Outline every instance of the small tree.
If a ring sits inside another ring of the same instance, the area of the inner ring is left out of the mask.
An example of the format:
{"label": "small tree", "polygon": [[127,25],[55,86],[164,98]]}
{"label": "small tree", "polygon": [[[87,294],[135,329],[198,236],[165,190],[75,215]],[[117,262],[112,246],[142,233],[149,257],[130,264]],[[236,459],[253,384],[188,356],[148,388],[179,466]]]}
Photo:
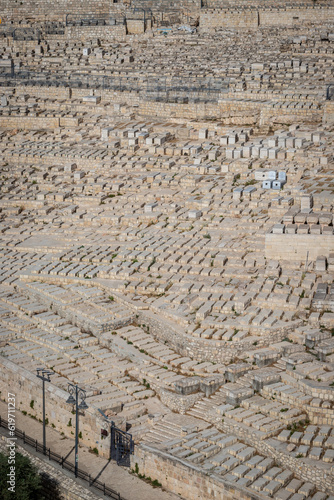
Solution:
{"label": "small tree", "polygon": [[[44,496],[42,492],[42,482],[36,467],[31,462],[29,458],[16,451],[15,458],[15,464],[11,465],[8,464],[8,456],[0,452],[0,496],[2,500],[44,500]],[[7,482],[11,478],[6,474],[9,474],[11,466],[15,466],[15,492],[7,489],[11,486]]]}

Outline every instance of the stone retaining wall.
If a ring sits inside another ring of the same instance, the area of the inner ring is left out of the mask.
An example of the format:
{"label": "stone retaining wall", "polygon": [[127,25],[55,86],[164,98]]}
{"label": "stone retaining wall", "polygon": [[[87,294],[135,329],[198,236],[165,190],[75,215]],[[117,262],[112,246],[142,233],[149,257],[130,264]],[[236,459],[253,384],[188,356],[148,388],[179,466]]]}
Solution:
{"label": "stone retaining wall", "polygon": [[204,393],[199,393],[188,395],[184,395],[178,394],[162,388],[156,387],[155,389],[159,396],[162,403],[164,404],[173,411],[181,414],[185,414],[187,410],[193,407],[195,403],[204,397]]}
{"label": "stone retaining wall", "polygon": [[329,253],[333,251],[334,245],[334,235],[293,234],[274,234],[270,233],[265,235],[265,255],[267,259],[294,261],[306,261],[307,253],[309,261],[315,261],[317,257],[324,255],[328,257]]}
{"label": "stone retaining wall", "polygon": [[[186,334],[180,329],[178,329],[170,322],[149,311],[138,311],[137,323],[149,326],[150,333],[161,341],[166,341],[169,346],[184,356],[188,356],[199,361],[208,361],[210,362],[228,364],[236,357],[242,355],[243,353],[253,349],[254,337],[247,338],[240,342],[214,341],[203,339],[198,339]],[[257,348],[267,346],[282,341],[285,336],[290,332],[289,328],[269,333],[262,338],[256,338],[257,342]],[[289,327],[292,329],[297,325]]]}
{"label": "stone retaining wall", "polygon": [[[137,92],[120,92],[112,90],[92,89],[75,89],[52,87],[33,87],[26,86],[25,93],[33,95],[38,93],[39,97],[51,99],[79,99],[88,95],[94,95],[101,96],[103,101],[120,104],[125,103],[129,106],[135,106],[132,111],[140,116],[159,117],[163,116],[169,119],[195,119],[199,120],[216,119],[228,126],[233,125],[248,126],[255,125],[262,126],[297,123],[321,123],[324,118],[324,110],[321,106],[319,109],[297,108],[292,109],[278,106],[276,102],[257,100],[240,100],[232,92],[214,102],[201,102],[184,104],[141,99]],[[0,127],[7,128],[21,128],[32,129],[55,128],[61,126],[76,126],[78,118],[65,117],[61,118],[49,117],[10,116],[0,118]],[[326,120],[330,120],[331,112],[331,107],[325,107]],[[97,105],[94,109],[97,113],[101,107]],[[9,91],[12,87],[3,88]],[[104,108],[101,113],[106,113]]]}
{"label": "stone retaining wall", "polygon": [[325,104],[324,108],[323,121],[324,124],[334,124],[334,101],[327,101]]}
{"label": "stone retaining wall", "polygon": [[226,10],[215,9],[213,10],[205,11],[201,12],[200,17],[200,30],[210,30],[214,28],[257,28],[259,25],[259,16],[258,11],[254,10],[252,11],[246,10],[248,11]]}
{"label": "stone retaining wall", "polygon": [[259,10],[259,25],[268,27],[271,26],[296,26],[303,25],[310,23],[314,24],[318,23],[320,24],[332,22],[334,21],[334,7],[324,6],[308,6],[303,8],[269,9]]}
{"label": "stone retaining wall", "polygon": [[16,128],[20,129],[31,130],[50,129],[54,129],[59,127],[59,118],[53,117],[40,117],[18,116],[11,116],[7,117],[2,115],[0,118],[0,128],[14,129]]}
{"label": "stone retaining wall", "polygon": [[55,2],[50,2],[50,0],[27,0],[14,2],[13,0],[1,0],[1,17],[3,21],[14,18],[32,18],[64,20],[67,13],[78,14],[92,14],[107,13],[111,11],[114,4],[108,0],[58,0]]}
{"label": "stone retaining wall", "polygon": [[145,32],[145,28],[146,28],[144,21],[139,19],[128,19],[127,22],[127,30],[128,34],[141,34]]}
{"label": "stone retaining wall", "polygon": [[[16,408],[33,415],[38,419],[42,419],[42,381],[35,375],[0,355],[0,395],[1,399],[7,401],[7,396],[8,392],[15,394],[16,400]],[[73,439],[75,426],[75,415],[71,414],[72,406],[66,403],[69,394],[50,383],[45,383],[45,393],[46,415],[49,421],[49,425],[53,424],[58,431]],[[110,437],[101,440],[101,431],[103,419],[96,408],[90,406],[80,417],[79,424],[82,435],[81,442],[87,446],[93,448],[97,447],[100,455],[110,458]],[[42,443],[42,435],[40,436],[31,436]],[[70,418],[73,425],[68,426]],[[29,435],[29,429],[23,429]],[[35,401],[31,409],[31,401]],[[40,366],[36,363],[36,367]]]}
{"label": "stone retaining wall", "polygon": [[306,6],[297,8],[239,9],[218,9],[203,10],[200,15],[200,28],[205,31],[209,31],[218,28],[250,28],[278,26],[296,26],[314,23],[324,23],[333,22],[334,18],[334,7],[326,6]]}
{"label": "stone retaining wall", "polygon": [[79,26],[71,26],[65,28],[65,37],[70,40],[79,40],[83,41],[97,38],[110,39],[116,37],[118,41],[124,41],[126,37],[126,25],[115,25],[113,26],[87,26],[83,27]]}
{"label": "stone retaining wall", "polygon": [[[260,493],[250,493],[243,490],[243,489],[216,476],[210,475],[202,470],[170,455],[152,448],[146,445],[136,446],[135,453],[131,458],[131,463],[133,470],[138,463],[139,473],[158,480],[164,488],[178,494],[186,499],[192,500],[196,498],[208,500],[212,499],[233,500],[237,499],[244,500],[256,500],[268,498]],[[159,498],[158,492],[156,497]]]}
{"label": "stone retaining wall", "polygon": [[[204,339],[198,339],[186,333],[174,323],[149,310],[139,309],[136,304],[119,296],[119,294],[108,287],[104,280],[87,280],[76,278],[61,277],[49,276],[39,276],[39,280],[43,282],[58,284],[71,283],[83,283],[87,286],[96,286],[108,293],[112,293],[117,303],[122,304],[130,309],[136,316],[132,319],[138,324],[144,324],[149,327],[150,333],[159,340],[168,344],[173,349],[180,354],[196,359],[201,362],[207,361],[217,363],[230,363],[233,359],[254,348],[254,335],[239,341],[230,342],[221,340],[215,341]],[[301,320],[287,326],[271,332],[267,331],[265,335],[261,337],[256,337],[257,348],[264,347],[282,341],[289,333],[302,324]],[[27,282],[34,281],[37,277],[21,274],[20,278]]]}

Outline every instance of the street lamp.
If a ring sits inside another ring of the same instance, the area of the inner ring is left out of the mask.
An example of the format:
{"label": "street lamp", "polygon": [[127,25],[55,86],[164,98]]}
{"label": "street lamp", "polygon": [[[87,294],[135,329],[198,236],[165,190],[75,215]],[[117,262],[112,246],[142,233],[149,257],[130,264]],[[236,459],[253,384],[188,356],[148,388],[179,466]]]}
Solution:
{"label": "street lamp", "polygon": [[42,383],[43,399],[43,453],[46,454],[46,437],[45,418],[45,382],[51,382],[50,376],[54,374],[55,373],[51,371],[46,369],[40,368],[36,369],[37,373],[37,377],[41,379],[43,384]]}
{"label": "street lamp", "polygon": [[[78,440],[79,418],[79,410],[84,410],[89,407],[85,401],[86,397],[86,391],[78,386],[70,383],[68,383],[68,391],[70,395],[65,403],[73,404],[71,405],[76,404],[76,416],[75,439],[75,477],[77,477],[78,465]],[[79,396],[81,400],[80,404],[78,404]]]}

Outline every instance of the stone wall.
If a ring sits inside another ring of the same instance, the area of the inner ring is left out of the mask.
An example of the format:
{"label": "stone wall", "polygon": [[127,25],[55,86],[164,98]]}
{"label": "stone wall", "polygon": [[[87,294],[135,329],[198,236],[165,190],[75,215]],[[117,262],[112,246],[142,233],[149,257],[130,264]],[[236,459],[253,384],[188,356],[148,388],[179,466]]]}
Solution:
{"label": "stone wall", "polygon": [[167,116],[176,118],[197,119],[216,118],[228,123],[236,125],[240,123],[254,124],[259,120],[261,109],[264,104],[255,102],[245,102],[237,101],[228,97],[220,99],[218,102],[203,102],[184,104],[153,101],[146,100],[139,103],[138,112],[144,116]]}
{"label": "stone wall", "polygon": [[[253,345],[255,337],[251,336],[241,340],[231,342],[219,340],[215,342],[209,339],[199,339],[185,333],[183,328],[179,328],[176,324],[171,322],[167,317],[162,316],[163,312],[156,313],[148,310],[139,309],[136,303],[124,299],[124,297],[118,296],[117,292],[110,290],[103,280],[95,280],[91,282],[83,279],[81,282],[87,286],[90,284],[98,287],[107,293],[112,293],[115,298],[117,303],[122,304],[135,314],[135,318],[131,318],[138,324],[144,324],[149,327],[150,333],[159,340],[168,344],[173,349],[180,354],[203,361],[218,363],[230,363],[234,358],[243,354],[243,353],[254,349]],[[302,320],[289,323],[289,326],[273,330],[267,329],[260,338],[256,336],[257,348],[267,346],[281,341],[292,331],[296,328],[302,325]],[[43,276],[43,281],[50,283],[80,283],[80,279],[77,278],[73,279],[67,277]],[[35,277],[22,274],[20,277],[26,281],[34,281]]]}
{"label": "stone wall", "polygon": [[18,116],[0,116],[0,128],[15,129],[15,128],[22,129],[32,130],[49,129],[54,129],[59,127],[59,118],[53,117],[40,117]]}
{"label": "stone wall", "polygon": [[199,120],[213,118],[218,119],[226,125],[236,125],[245,126],[256,125],[264,126],[275,124],[308,123],[306,122],[320,123],[323,116],[323,110],[297,109],[292,110],[273,106],[274,103],[264,103],[260,101],[247,101],[237,100],[236,96],[232,94],[218,100],[218,105],[214,102],[206,102],[183,104],[152,101],[140,101],[138,111],[142,116],[165,116],[177,118],[195,119]]}
{"label": "stone wall", "polygon": [[[324,109],[292,109],[276,106],[274,102],[268,102],[245,100],[239,100],[235,94],[229,93],[222,97],[216,102],[202,102],[185,104],[165,102],[160,102],[152,100],[143,100],[137,92],[122,92],[111,90],[95,89],[74,89],[54,87],[44,87],[26,86],[24,89],[26,94],[38,94],[41,98],[56,99],[78,99],[91,94],[101,96],[103,103],[125,103],[129,106],[137,106],[132,110],[140,116],[164,116],[171,119],[195,119],[199,120],[218,119],[225,125],[249,126],[254,125],[262,126],[297,123],[321,123],[324,115]],[[53,117],[8,116],[0,118],[0,126],[6,128],[25,128],[34,130],[41,128],[54,128],[60,126],[77,126],[78,118],[65,117],[60,119]],[[105,107],[96,105],[94,109],[97,112],[105,113]],[[330,115],[332,108],[328,105],[325,109],[327,120]],[[10,91],[12,87],[3,87],[4,92]]]}
{"label": "stone wall", "polygon": [[22,18],[44,18],[51,19],[64,20],[67,13],[77,14],[90,14],[107,13],[112,9],[113,3],[109,0],[58,0],[55,2],[50,2],[50,0],[27,0],[14,2],[13,0],[0,0],[1,16],[3,22],[9,19],[17,17]]}
{"label": "stone wall", "polygon": [[[237,499],[244,500],[256,500],[265,498],[264,494],[258,493],[253,495],[234,484],[225,481],[217,475],[210,475],[199,468],[174,457],[166,453],[153,449],[146,445],[136,446],[135,453],[131,458],[132,469],[135,469],[135,465],[138,463],[139,473],[158,480],[163,487],[189,500],[198,499],[203,499],[207,500],[212,499],[233,500]],[[159,498],[158,492],[156,497]]]}
{"label": "stone wall", "polygon": [[307,253],[309,261],[315,261],[318,256],[329,256],[329,253],[333,252],[334,244],[334,235],[293,234],[276,234],[268,233],[265,237],[265,255],[267,259],[294,261],[306,261]]}
{"label": "stone wall", "polygon": [[83,27],[79,26],[70,26],[65,28],[65,37],[69,40],[79,40],[83,41],[87,40],[100,38],[104,39],[108,39],[117,38],[118,41],[124,41],[126,37],[126,26],[124,23],[123,25],[105,26],[87,26]]}
{"label": "stone wall", "polygon": [[200,17],[200,26],[201,30],[210,30],[214,28],[257,28],[259,25],[259,16],[258,11],[254,10],[251,11],[247,10],[247,11],[213,9],[214,10],[210,10],[201,12]]}
{"label": "stone wall", "polygon": [[[181,414],[185,414],[187,410],[188,410],[198,401],[204,397],[204,393],[200,392],[193,394],[188,395],[184,395],[178,394],[162,388],[156,387],[155,390],[159,395],[161,402],[173,411]],[[151,383],[152,388],[153,387]]]}
{"label": "stone wall", "polygon": [[[1,399],[7,401],[8,392],[15,394],[16,400],[16,408],[29,414],[33,415],[38,419],[42,419],[42,381],[35,375],[5,358],[0,355],[0,395]],[[53,424],[58,431],[73,439],[75,426],[75,415],[71,413],[73,407],[66,403],[69,394],[50,383],[45,383],[45,393],[46,415],[49,421],[49,425]],[[79,429],[82,433],[82,443],[91,448],[97,447],[100,455],[110,458],[110,437],[101,440],[101,429],[103,426],[103,419],[95,407],[90,406],[79,419]],[[42,442],[42,435],[40,436],[30,436]],[[29,435],[29,429],[21,429],[26,431]],[[70,419],[72,425],[68,426]],[[30,405],[34,401],[32,409]]]}
{"label": "stone wall", "polygon": [[310,6],[300,8],[270,9],[259,10],[259,25],[264,27],[275,26],[294,26],[303,25],[311,23],[320,23],[318,24],[333,22],[334,20],[334,7]]}
{"label": "stone wall", "polygon": [[127,22],[127,30],[128,34],[141,34],[145,32],[145,24],[143,20],[139,20],[133,19],[134,20],[128,19]]}
{"label": "stone wall", "polygon": [[334,7],[330,6],[306,6],[294,8],[240,9],[217,9],[203,10],[200,15],[200,28],[206,31],[217,28],[251,28],[277,26],[293,26],[304,25],[310,23],[316,23],[333,22],[334,18]]}
{"label": "stone wall", "polygon": [[[169,346],[174,349],[180,354],[202,361],[206,361],[225,364],[231,362],[234,358],[243,354],[243,353],[253,349],[254,337],[250,337],[238,342],[219,341],[215,341],[203,339],[198,339],[184,333],[183,329],[177,329],[177,327],[166,319],[149,311],[138,311],[137,323],[149,326],[149,331],[157,338],[161,341],[166,341]],[[258,348],[282,341],[291,330],[297,326],[290,324],[290,329],[285,328],[272,332],[268,331],[265,336],[256,338]]]}
{"label": "stone wall", "polygon": [[325,104],[324,108],[323,121],[324,124],[334,124],[334,101],[327,101]]}

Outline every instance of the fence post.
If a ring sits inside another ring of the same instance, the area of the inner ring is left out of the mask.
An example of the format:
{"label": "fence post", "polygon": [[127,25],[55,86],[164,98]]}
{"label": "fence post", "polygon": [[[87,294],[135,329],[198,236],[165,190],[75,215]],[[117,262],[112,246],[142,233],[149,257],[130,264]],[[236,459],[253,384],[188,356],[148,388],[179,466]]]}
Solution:
{"label": "fence post", "polygon": [[50,453],[51,451],[49,447],[49,460],[51,460],[50,455]]}
{"label": "fence post", "polygon": [[37,446],[38,442],[36,438],[35,443],[35,448],[37,452]]}
{"label": "fence post", "polygon": [[105,483],[103,483],[103,492],[105,496]]}
{"label": "fence post", "polygon": [[25,432],[23,432],[23,441],[25,445]]}

